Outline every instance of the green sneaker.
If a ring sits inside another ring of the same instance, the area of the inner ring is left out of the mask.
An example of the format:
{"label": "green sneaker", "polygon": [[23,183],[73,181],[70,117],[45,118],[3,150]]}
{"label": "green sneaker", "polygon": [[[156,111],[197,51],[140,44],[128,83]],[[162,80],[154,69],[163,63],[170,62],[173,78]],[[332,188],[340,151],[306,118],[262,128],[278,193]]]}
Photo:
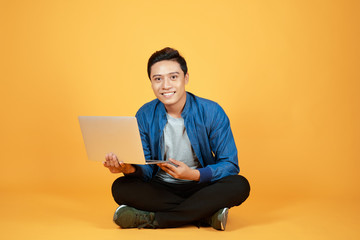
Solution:
{"label": "green sneaker", "polygon": [[223,208],[219,210],[208,219],[208,223],[215,229],[219,230],[224,231],[226,227],[227,220],[229,208]]}
{"label": "green sneaker", "polygon": [[156,228],[156,224],[154,223],[155,213],[153,212],[142,211],[125,205],[120,205],[116,210],[114,214],[113,220],[116,224],[122,228]]}

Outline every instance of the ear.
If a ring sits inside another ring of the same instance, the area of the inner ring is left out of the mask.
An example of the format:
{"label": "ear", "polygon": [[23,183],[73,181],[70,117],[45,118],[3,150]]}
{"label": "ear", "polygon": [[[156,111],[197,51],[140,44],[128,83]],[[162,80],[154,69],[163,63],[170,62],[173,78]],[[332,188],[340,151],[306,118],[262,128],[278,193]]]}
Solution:
{"label": "ear", "polygon": [[187,85],[189,80],[189,74],[187,71],[187,74],[185,76],[185,85]]}

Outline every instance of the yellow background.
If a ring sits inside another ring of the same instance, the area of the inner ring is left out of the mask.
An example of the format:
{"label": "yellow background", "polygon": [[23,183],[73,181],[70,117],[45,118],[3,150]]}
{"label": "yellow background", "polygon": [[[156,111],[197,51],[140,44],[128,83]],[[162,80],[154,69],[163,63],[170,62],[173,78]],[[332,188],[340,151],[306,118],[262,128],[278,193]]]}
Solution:
{"label": "yellow background", "polygon": [[[197,238],[224,238],[261,239],[268,238],[301,239],[358,238],[360,184],[360,96],[360,30],[360,1],[259,1],[189,1],[131,0],[107,1],[2,1],[0,3],[0,72],[1,132],[0,147],[1,234],[8,239],[32,238],[37,239],[73,238],[102,239],[129,237],[185,238],[188,233]],[[82,115],[133,116],[141,105],[154,98],[146,72],[147,61],[152,52],[167,46],[177,48],[188,62],[190,78],[187,90],[199,96],[217,101],[228,113],[238,149],[241,173],[249,179],[252,187],[251,196],[243,206],[230,210],[229,231],[223,233],[191,227],[168,230],[118,230],[111,220],[116,204],[111,200],[110,185],[117,176],[110,174],[100,163],[87,161],[77,116]]]}

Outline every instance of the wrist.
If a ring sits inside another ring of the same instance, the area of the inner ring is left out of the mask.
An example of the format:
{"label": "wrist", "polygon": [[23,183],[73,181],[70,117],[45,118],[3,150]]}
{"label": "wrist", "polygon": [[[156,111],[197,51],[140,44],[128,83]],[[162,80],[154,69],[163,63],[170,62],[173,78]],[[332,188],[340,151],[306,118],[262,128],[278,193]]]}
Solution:
{"label": "wrist", "polygon": [[193,179],[192,180],[196,181],[200,181],[200,171],[196,169],[194,169],[193,172],[192,176],[193,174]]}
{"label": "wrist", "polygon": [[136,168],[132,165],[130,164],[126,169],[126,170],[122,172],[125,174],[131,174],[135,172],[136,170]]}

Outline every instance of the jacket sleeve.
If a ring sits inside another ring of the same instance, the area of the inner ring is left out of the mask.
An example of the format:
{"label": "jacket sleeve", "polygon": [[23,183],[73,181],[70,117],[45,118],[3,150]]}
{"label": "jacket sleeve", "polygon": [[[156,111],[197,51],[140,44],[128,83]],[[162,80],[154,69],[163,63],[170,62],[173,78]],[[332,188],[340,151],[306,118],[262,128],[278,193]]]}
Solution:
{"label": "jacket sleeve", "polygon": [[[149,132],[145,129],[148,129],[144,120],[144,115],[138,112],[136,115],[137,120],[141,138],[144,154],[146,160],[150,160],[151,158],[151,152],[148,133]],[[135,176],[141,178],[145,181],[150,181],[151,179],[156,165],[152,164],[150,165],[134,165],[136,169],[135,173],[129,174],[127,175],[131,176]]]}
{"label": "jacket sleeve", "polygon": [[237,150],[231,128],[229,119],[223,109],[216,103],[216,107],[210,110],[213,114],[212,118],[208,118],[210,129],[208,135],[210,146],[214,156],[215,160],[215,164],[210,164],[203,168],[199,169],[200,173],[200,182],[215,181],[227,176],[232,175],[237,175],[239,172],[238,159],[238,155]]}

